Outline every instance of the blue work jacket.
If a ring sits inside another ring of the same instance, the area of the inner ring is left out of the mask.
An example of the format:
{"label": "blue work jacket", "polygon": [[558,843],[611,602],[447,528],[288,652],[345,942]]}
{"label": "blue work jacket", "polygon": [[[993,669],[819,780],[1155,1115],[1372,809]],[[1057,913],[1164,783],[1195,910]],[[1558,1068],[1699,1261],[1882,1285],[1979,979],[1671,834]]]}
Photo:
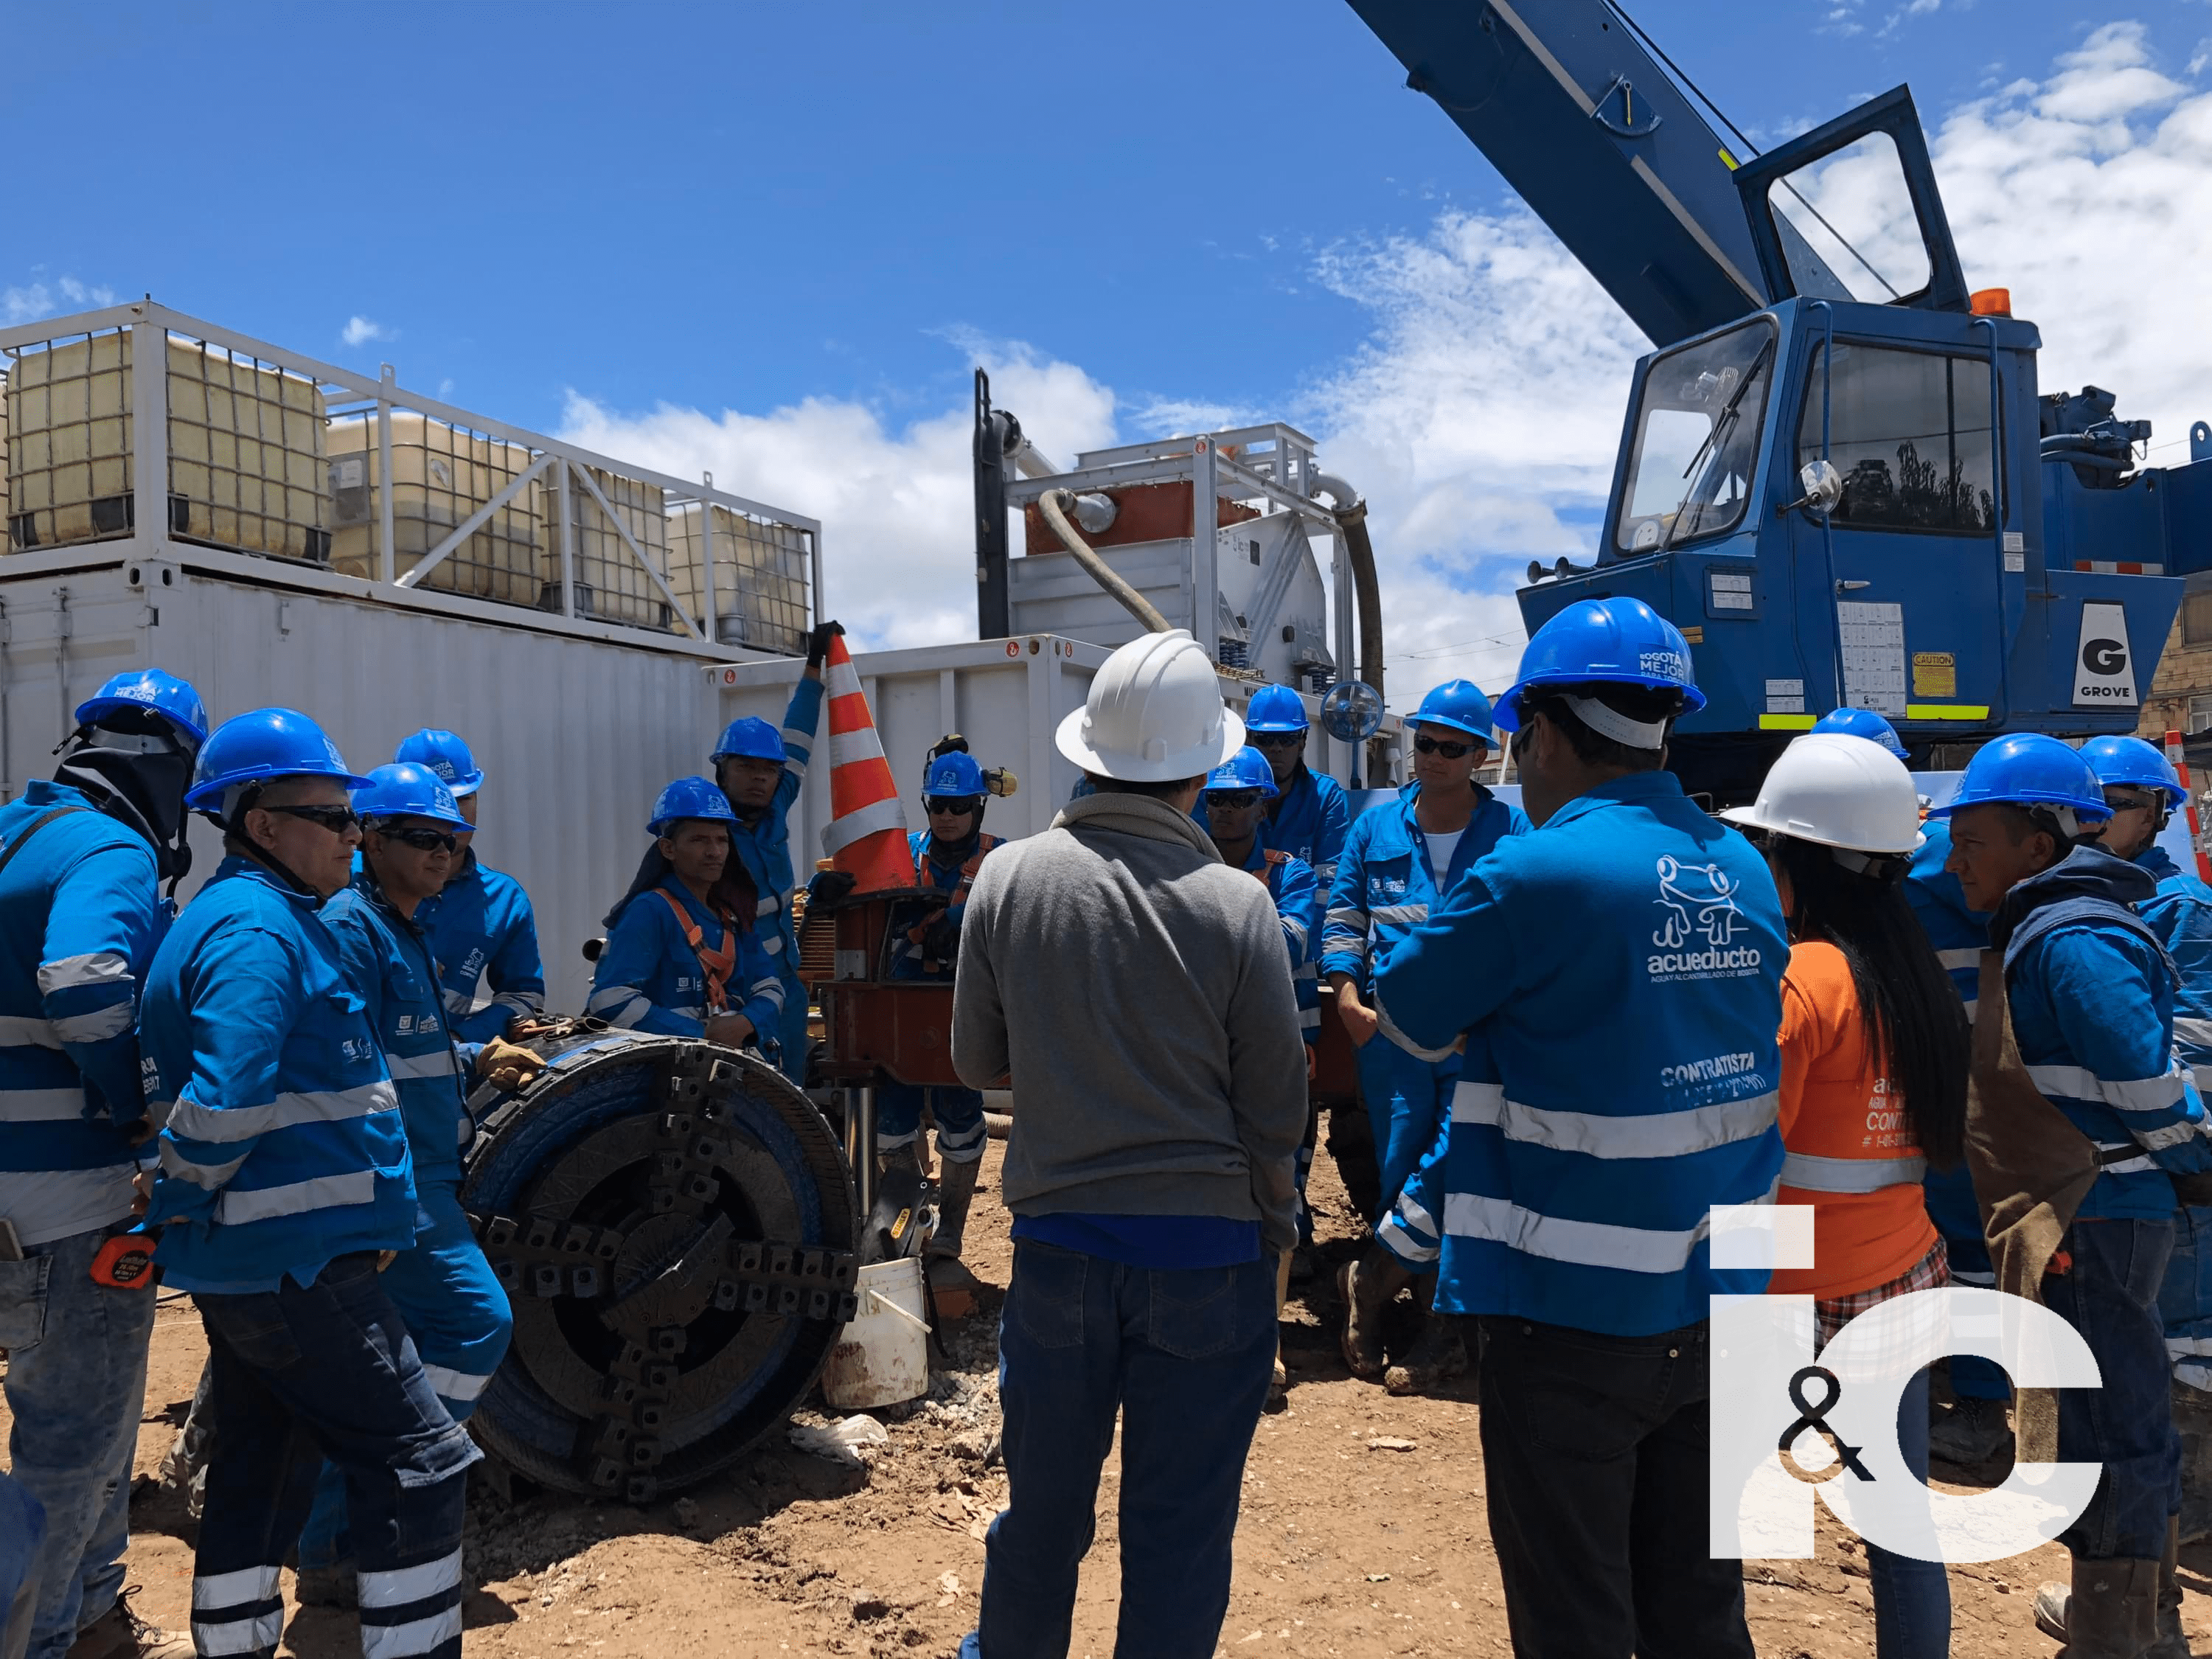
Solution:
{"label": "blue work jacket", "polygon": [[104,1227],[129,1216],[135,1158],[125,1132],[143,1116],[137,1029],[139,989],[172,913],[159,894],[155,855],[143,836],[103,812],[79,788],[38,781],[0,810],[0,848],[13,847],[33,823],[60,808],[75,808],[45,825],[0,873],[0,1209],[27,1246]]}
{"label": "blue work jacket", "polygon": [[1443,886],[1437,884],[1416,811],[1421,785],[1405,786],[1395,805],[1385,804],[1361,815],[1345,842],[1328,901],[1320,951],[1321,976],[1346,972],[1363,988],[1370,983],[1374,969],[1413,928],[1424,921],[1463,874],[1503,839],[1528,834],[1529,823],[1520,809],[1504,804],[1480,785],[1472,785],[1479,803],[1452,855]]}
{"label": "blue work jacket", "polygon": [[[610,932],[597,964],[586,1012],[619,1028],[659,1035],[701,1036],[709,1016],[705,968],[662,893],[672,896],[699,931],[704,949],[719,951],[725,946],[723,922],[671,874],[658,887],[636,893],[623,908]],[[733,965],[726,982],[726,1012],[743,1014],[750,1021],[763,1052],[775,1051],[786,988],[757,930],[738,930]]]}
{"label": "blue work jacket", "polygon": [[[447,1023],[457,1041],[481,1042],[503,1035],[510,1021],[544,1012],[544,981],[533,909],[525,890],[514,878],[482,865],[471,846],[444,890],[419,904],[413,921],[423,931],[440,973]],[[486,981],[494,994],[482,1009],[473,1007],[479,979]]]}
{"label": "blue work jacket", "polygon": [[2201,1097],[2212,1084],[2212,888],[2195,874],[2180,870],[2164,849],[2154,844],[2133,861],[2156,879],[2156,892],[2136,908],[2165,946],[2179,975],[2173,1012],[2173,1030],[2177,1052],[2191,1067]]}
{"label": "blue work jacket", "polygon": [[1613,1335],[1651,1335],[1703,1322],[1712,1294],[1758,1294],[1767,1270],[1712,1266],[1709,1237],[1713,1206],[1771,1203],[1784,1158],[1778,1111],[1781,983],[1790,953],[1778,896],[1764,859],[1738,834],[1691,804],[1671,774],[1649,771],[1614,779],[1560,807],[1540,830],[1503,838],[1391,951],[1375,975],[1381,1035],[1428,1059],[1440,1059],[1463,1033],[1468,1048],[1441,1153],[1424,1164],[1383,1224],[1384,1242],[1408,1261],[1441,1244],[1437,1305],[1452,1313],[1508,1315]]}
{"label": "blue work jacket", "polygon": [[1303,766],[1291,785],[1272,803],[1258,830],[1259,842],[1267,849],[1286,852],[1309,864],[1325,894],[1334,881],[1337,865],[1352,822],[1348,794],[1337,781],[1326,774],[1316,773]]}
{"label": "blue work jacket", "polygon": [[306,1286],[338,1255],[410,1247],[417,1208],[399,1100],[362,994],[353,987],[337,939],[318,914],[318,904],[252,860],[232,855],[185,909],[155,954],[145,993],[141,1031],[150,1104],[167,1112],[149,1221],[164,1225],[156,1259],[171,1288],[230,1294],[273,1291],[285,1277]]}
{"label": "blue work jacket", "polygon": [[2102,1170],[2076,1212],[2081,1218],[2169,1218],[2177,1200],[2167,1175],[2212,1172],[2212,1145],[2190,1069],[2173,1052],[2178,979],[2172,963],[2152,929],[2130,908],[2153,897],[2157,884],[2149,872],[2091,846],[2077,847],[2059,864],[2014,886],[1992,923],[1992,939],[2002,939],[2012,1024],[2021,1061],[2036,1085],[2099,1150]]}
{"label": "blue work jacket", "polygon": [[1930,818],[1922,824],[1925,841],[1911,857],[1905,884],[1907,899],[1961,999],[1970,1020],[1974,1015],[1978,990],[1979,955],[1989,947],[1989,914],[1970,909],[1957,877],[1943,868],[1951,849],[1948,818]]}
{"label": "blue work jacket", "polygon": [[972,851],[951,863],[941,862],[933,855],[933,836],[926,830],[908,833],[908,853],[914,865],[915,886],[951,894],[950,904],[922,912],[906,931],[892,963],[893,979],[951,979],[954,964],[929,959],[926,954],[926,936],[942,921],[950,920],[957,927],[963,918],[969,893],[984,857],[1004,842],[1002,838],[981,833]]}
{"label": "blue work jacket", "polygon": [[390,905],[370,872],[359,872],[353,885],[323,905],[321,918],[337,941],[352,983],[362,996],[397,1090],[416,1180],[459,1178],[460,1152],[471,1135],[464,1109],[468,1073],[483,1045],[475,1042],[458,1048],[450,1033],[437,966],[423,929]]}
{"label": "blue work jacket", "polygon": [[1296,855],[1265,847],[1256,836],[1241,867],[1260,878],[1267,886],[1280,921],[1289,958],[1302,1033],[1306,1043],[1317,1043],[1320,1024],[1317,956],[1326,897],[1313,867]]}
{"label": "blue work jacket", "polygon": [[750,874],[757,895],[754,935],[787,985],[797,982],[799,970],[797,936],[793,908],[794,882],[788,815],[803,787],[819,724],[824,695],[823,681],[802,675],[788,703],[781,735],[787,757],[771,803],[757,823],[730,825],[733,852]]}

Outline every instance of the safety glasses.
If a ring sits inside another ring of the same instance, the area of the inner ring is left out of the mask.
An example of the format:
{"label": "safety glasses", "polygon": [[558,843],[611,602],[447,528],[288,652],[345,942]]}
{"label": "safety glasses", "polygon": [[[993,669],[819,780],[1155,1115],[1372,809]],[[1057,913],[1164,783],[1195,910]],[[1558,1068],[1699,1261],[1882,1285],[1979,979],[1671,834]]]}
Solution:
{"label": "safety glasses", "polygon": [[426,853],[440,850],[451,854],[459,848],[459,838],[455,834],[418,827],[402,829],[388,829],[380,832],[386,839],[396,841],[417,851]]}
{"label": "safety glasses", "polygon": [[929,797],[925,801],[926,809],[931,816],[971,814],[978,809],[978,800],[972,797]]}
{"label": "safety glasses", "polygon": [[1281,750],[1304,748],[1308,734],[1304,730],[1287,732],[1248,732],[1248,738],[1252,745],[1264,750]]}
{"label": "safety glasses", "polygon": [[2156,807],[2157,799],[2148,792],[2124,787],[2114,787],[2103,790],[2103,799],[2106,806],[2114,812],[2134,810],[2152,811]]}
{"label": "safety glasses", "polygon": [[1435,754],[1451,760],[1462,759],[1479,745],[1467,742],[1450,742],[1420,735],[1413,738],[1413,748],[1421,754]]}
{"label": "safety glasses", "polygon": [[362,820],[349,807],[319,805],[288,805],[264,806],[263,810],[291,817],[312,823],[336,835],[343,835],[346,831],[361,827]]}
{"label": "safety glasses", "polygon": [[1209,807],[1218,807],[1227,810],[1242,810],[1256,805],[1261,799],[1261,792],[1252,789],[1208,791],[1205,799]]}

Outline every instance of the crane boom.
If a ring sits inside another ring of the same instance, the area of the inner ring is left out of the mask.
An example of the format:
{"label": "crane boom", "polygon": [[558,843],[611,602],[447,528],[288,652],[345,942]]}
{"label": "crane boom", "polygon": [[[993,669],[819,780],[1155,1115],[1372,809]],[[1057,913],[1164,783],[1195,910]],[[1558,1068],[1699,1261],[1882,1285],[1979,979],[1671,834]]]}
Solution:
{"label": "crane boom", "polygon": [[[1408,87],[1433,99],[1656,345],[1664,346],[1726,324],[1772,301],[1731,172],[1741,158],[1729,149],[1607,0],[1487,0],[1487,3],[1443,5],[1431,0],[1351,0],[1354,9],[1407,68]],[[1785,227],[1800,292],[1846,296],[1846,289]]]}

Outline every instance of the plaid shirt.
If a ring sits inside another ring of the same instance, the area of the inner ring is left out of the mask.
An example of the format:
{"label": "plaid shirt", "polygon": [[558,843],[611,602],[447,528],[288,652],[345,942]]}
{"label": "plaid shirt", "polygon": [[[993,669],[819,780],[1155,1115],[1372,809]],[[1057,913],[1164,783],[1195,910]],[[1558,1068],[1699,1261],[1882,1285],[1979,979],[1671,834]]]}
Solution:
{"label": "plaid shirt", "polygon": [[[1814,1300],[1814,1345],[1816,1352],[1825,1349],[1854,1317],[1883,1303],[1911,1292],[1941,1288],[1950,1282],[1946,1245],[1939,1235],[1930,1250],[1905,1273],[1885,1284],[1844,1297]],[[1864,1357],[1871,1375],[1887,1375],[1890,1368],[1890,1354],[1876,1351]],[[1805,1333],[1802,1322],[1796,1327],[1801,1340]],[[1900,1364],[1905,1356],[1900,1349],[1897,1357]]]}

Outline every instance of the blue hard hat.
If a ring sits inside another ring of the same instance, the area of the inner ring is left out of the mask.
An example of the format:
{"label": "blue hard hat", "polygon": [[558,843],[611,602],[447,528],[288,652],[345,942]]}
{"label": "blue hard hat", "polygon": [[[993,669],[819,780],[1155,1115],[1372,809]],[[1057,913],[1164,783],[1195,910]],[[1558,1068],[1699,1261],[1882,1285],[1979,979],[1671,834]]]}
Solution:
{"label": "blue hard hat", "polygon": [[1494,725],[1508,732],[1520,730],[1518,700],[1525,690],[1547,684],[1616,684],[1681,692],[1686,713],[1703,708],[1705,699],[1695,684],[1690,649],[1680,631],[1639,599],[1619,597],[1577,601],[1540,627],[1524,649],[1516,681],[1496,702]]}
{"label": "blue hard hat", "polygon": [[1901,760],[1907,757],[1908,750],[1889,721],[1881,714],[1868,708],[1839,708],[1820,718],[1810,729],[1815,733],[1838,733],[1857,737],[1877,744]]}
{"label": "blue hard hat", "polygon": [[2181,806],[2188,797],[2172,763],[2153,744],[2134,736],[2107,736],[2093,738],[2078,751],[2103,787],[2133,787],[2165,792],[2169,806]]}
{"label": "blue hard hat", "polygon": [[2100,822],[2111,817],[2097,775],[2082,755],[2055,738],[2039,733],[2012,733],[1989,742],[1972,757],[1949,804],[1931,810],[1929,817],[1946,817],[1976,805],[1996,803],[2071,809],[2081,820]]}
{"label": "blue hard hat", "polygon": [[955,750],[941,755],[931,763],[926,774],[921,793],[925,798],[979,797],[988,793],[981,765],[968,753]]}
{"label": "blue hard hat", "polygon": [[79,726],[94,724],[106,715],[124,711],[160,715],[183,734],[195,748],[206,742],[208,720],[202,701],[192,684],[155,667],[117,674],[107,680],[91,698],[78,706],[74,715]]}
{"label": "blue hard hat", "polygon": [[466,743],[456,733],[441,728],[423,728],[402,741],[394,754],[394,763],[410,763],[424,767],[442,781],[455,799],[477,792],[484,779]]}
{"label": "blue hard hat", "polygon": [[709,760],[716,765],[726,758],[742,757],[773,761],[781,764],[787,757],[779,730],[767,720],[757,717],[744,717],[733,720],[726,727]]}
{"label": "blue hard hat", "polygon": [[364,783],[354,790],[350,802],[356,813],[364,819],[413,816],[430,818],[463,830],[472,828],[460,814],[454,796],[443,781],[426,766],[410,762],[398,762],[374,769]]}
{"label": "blue hard hat", "polygon": [[738,818],[719,786],[707,777],[693,776],[678,779],[665,787],[657,798],[647,829],[655,836],[666,834],[676,823],[687,819],[704,819],[736,823]]}
{"label": "blue hard hat", "polygon": [[193,786],[186,795],[186,805],[196,811],[220,812],[224,793],[231,787],[298,776],[328,776],[355,788],[368,781],[349,772],[339,751],[314,721],[298,711],[270,707],[235,716],[217,727],[198,753]]}
{"label": "blue hard hat", "polygon": [[1257,789],[1264,798],[1273,799],[1279,793],[1270,762],[1256,749],[1249,745],[1243,747],[1206,776],[1206,792]]}
{"label": "blue hard hat", "polygon": [[1287,732],[1305,731],[1310,724],[1301,696],[1287,686],[1269,684],[1254,693],[1244,718],[1247,732]]}
{"label": "blue hard hat", "polygon": [[1486,744],[1494,745],[1493,710],[1488,697],[1472,682],[1462,678],[1448,682],[1432,690],[1424,698],[1408,723],[1443,726],[1481,738]]}

